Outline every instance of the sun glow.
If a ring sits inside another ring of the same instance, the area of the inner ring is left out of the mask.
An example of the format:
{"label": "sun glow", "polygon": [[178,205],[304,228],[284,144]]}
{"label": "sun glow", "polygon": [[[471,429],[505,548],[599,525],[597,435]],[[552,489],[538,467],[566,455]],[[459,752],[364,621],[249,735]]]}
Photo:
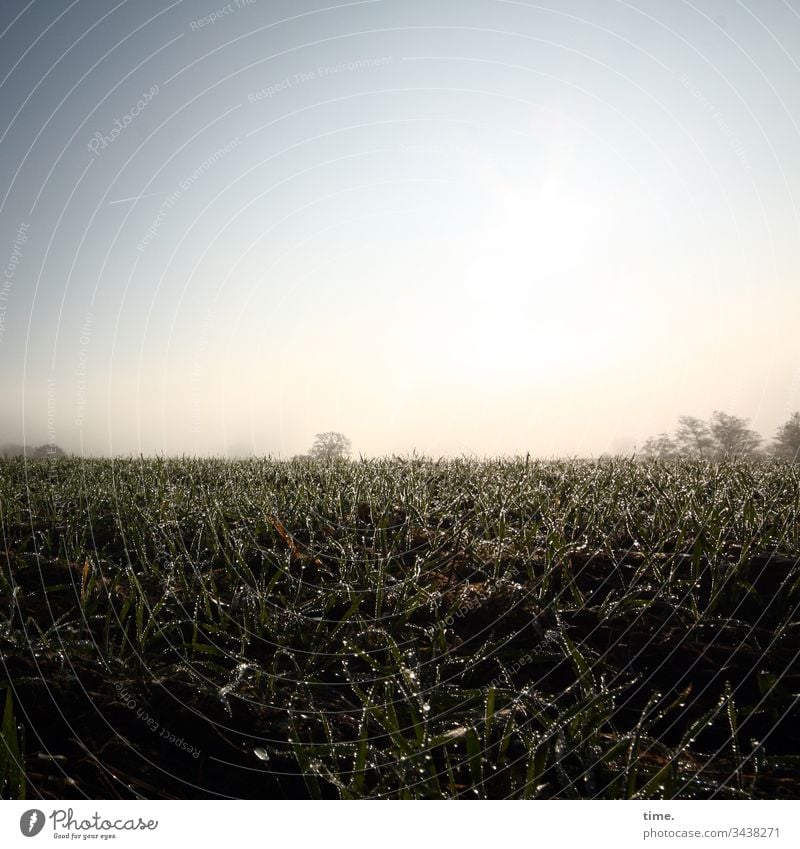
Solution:
{"label": "sun glow", "polygon": [[490,200],[482,230],[465,236],[455,261],[457,283],[460,287],[462,318],[474,329],[469,358],[474,368],[517,377],[522,373],[540,372],[563,377],[565,371],[585,367],[586,357],[596,357],[601,350],[599,317],[605,298],[604,287],[596,285],[604,276],[603,255],[611,220],[595,195],[584,190],[577,191],[554,175],[538,185],[533,181],[514,186],[495,180],[490,186]]}

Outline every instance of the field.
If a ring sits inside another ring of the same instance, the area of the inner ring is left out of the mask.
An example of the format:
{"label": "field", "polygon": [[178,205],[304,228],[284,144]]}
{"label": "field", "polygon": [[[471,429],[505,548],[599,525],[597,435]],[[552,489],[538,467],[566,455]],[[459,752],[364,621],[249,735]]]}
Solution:
{"label": "field", "polygon": [[800,798],[800,466],[775,462],[632,461],[434,460],[414,457],[367,461],[138,459],[0,460],[0,652],[2,656],[0,794],[8,798],[340,798]]}

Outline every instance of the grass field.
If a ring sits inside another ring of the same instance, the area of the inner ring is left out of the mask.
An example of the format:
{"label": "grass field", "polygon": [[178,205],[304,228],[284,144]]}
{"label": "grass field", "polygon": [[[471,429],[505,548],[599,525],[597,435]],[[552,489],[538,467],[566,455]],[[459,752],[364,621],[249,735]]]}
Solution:
{"label": "grass field", "polygon": [[53,798],[341,797],[478,798],[800,798],[800,466],[775,462],[485,461],[409,459],[364,461],[82,460],[0,460],[0,650],[2,657],[0,789],[4,797]]}

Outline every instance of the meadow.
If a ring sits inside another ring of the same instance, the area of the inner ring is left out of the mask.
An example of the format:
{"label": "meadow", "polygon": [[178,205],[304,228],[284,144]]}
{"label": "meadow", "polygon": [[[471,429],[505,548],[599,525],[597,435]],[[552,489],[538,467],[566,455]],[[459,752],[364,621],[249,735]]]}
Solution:
{"label": "meadow", "polygon": [[800,465],[776,461],[488,460],[409,458],[355,461],[176,459],[9,459],[0,461],[0,715],[0,794],[7,798],[582,798],[615,799],[800,798]]}

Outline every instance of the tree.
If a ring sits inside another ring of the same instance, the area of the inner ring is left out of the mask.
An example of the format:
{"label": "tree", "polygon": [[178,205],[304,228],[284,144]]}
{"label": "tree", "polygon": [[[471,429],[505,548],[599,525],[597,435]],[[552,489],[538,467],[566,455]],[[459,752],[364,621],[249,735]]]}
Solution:
{"label": "tree", "polygon": [[676,437],[680,452],[705,457],[710,455],[714,447],[714,442],[708,424],[702,420],[691,416],[680,416],[679,421],[679,427],[676,432]]}
{"label": "tree", "polygon": [[796,462],[800,462],[800,412],[795,412],[790,417],[778,430],[777,434],[773,440],[773,448],[775,456]]}
{"label": "tree", "polygon": [[350,454],[351,450],[351,444],[349,439],[341,433],[335,432],[316,433],[314,442],[309,452],[310,457],[316,459],[324,459],[344,457]]}
{"label": "tree", "polygon": [[709,429],[715,444],[715,452],[718,457],[722,458],[730,456],[750,456],[756,453],[762,441],[762,437],[752,429],[748,428],[748,420],[719,411],[715,411],[712,416]]}
{"label": "tree", "polygon": [[643,456],[660,459],[672,459],[678,456],[679,452],[678,447],[674,439],[664,432],[655,437],[649,437],[644,444],[642,451]]}

